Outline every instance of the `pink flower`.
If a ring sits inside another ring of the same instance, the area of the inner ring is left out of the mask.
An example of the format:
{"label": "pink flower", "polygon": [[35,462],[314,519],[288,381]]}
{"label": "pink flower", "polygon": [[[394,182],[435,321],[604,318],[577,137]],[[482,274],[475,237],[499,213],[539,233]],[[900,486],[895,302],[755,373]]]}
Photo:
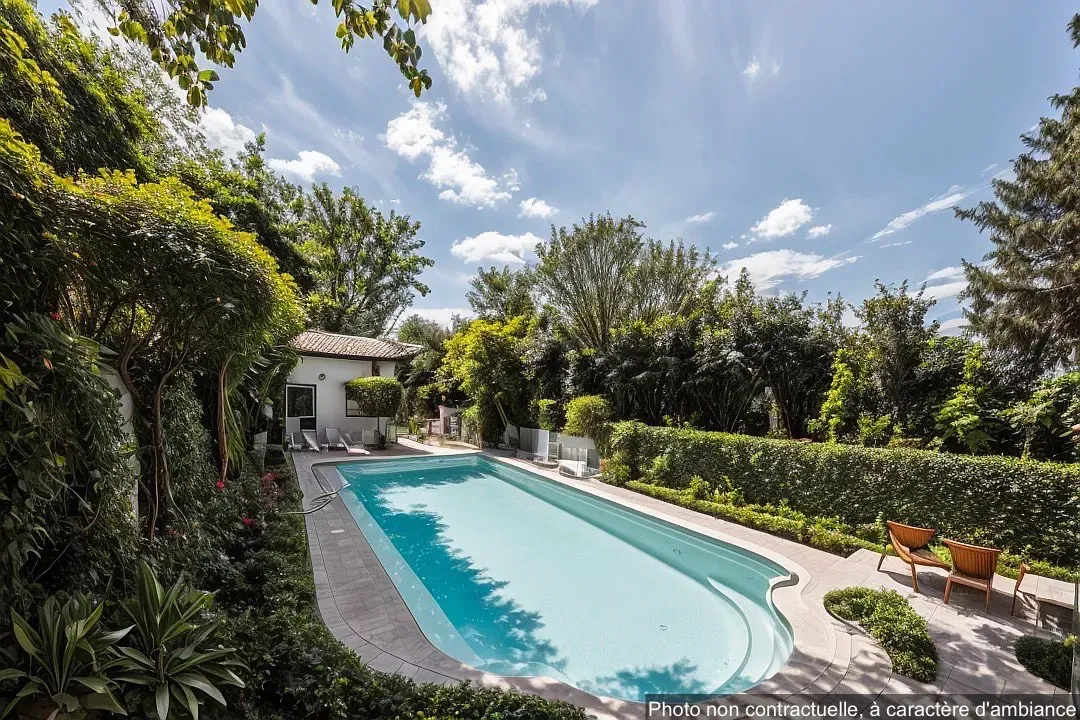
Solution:
{"label": "pink flower", "polygon": [[56,321],[60,321],[61,319],[61,315],[57,312],[52,312],[51,315],[52,319]]}
{"label": "pink flower", "polygon": [[244,517],[243,516],[242,521],[245,526],[246,527],[250,527],[254,524],[254,520],[252,518],[248,517]]}
{"label": "pink flower", "polygon": [[271,472],[268,472],[261,478],[262,482],[267,483],[274,481],[276,477],[275,473]]}
{"label": "pink flower", "polygon": [[224,481],[220,480],[218,481],[217,481],[215,485],[218,490],[223,490],[225,486],[225,485]]}

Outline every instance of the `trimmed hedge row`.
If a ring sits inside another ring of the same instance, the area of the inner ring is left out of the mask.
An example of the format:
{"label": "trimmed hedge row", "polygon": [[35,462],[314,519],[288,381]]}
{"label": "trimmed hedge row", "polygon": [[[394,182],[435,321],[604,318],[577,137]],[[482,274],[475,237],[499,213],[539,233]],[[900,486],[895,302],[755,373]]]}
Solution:
{"label": "trimmed hedge row", "polygon": [[696,498],[688,491],[658,486],[638,481],[630,481],[624,484],[628,489],[705,514],[731,521],[744,526],[808,545],[827,552],[847,556],[859,549],[867,549],[881,553],[884,546],[832,528],[820,518],[802,518],[777,515],[757,506],[731,504]]}
{"label": "trimmed hedge row", "polygon": [[687,487],[692,476],[699,476],[717,492],[738,491],[749,504],[785,504],[809,516],[832,517],[852,526],[869,525],[886,518],[937,529],[946,537],[1006,549],[1013,554],[1074,567],[1080,557],[1080,466],[996,457],[977,457],[910,449],[867,448],[837,444],[807,443],[677,428],[652,427],[632,420],[615,424],[610,442],[612,454],[605,468],[613,476],[677,488]]}

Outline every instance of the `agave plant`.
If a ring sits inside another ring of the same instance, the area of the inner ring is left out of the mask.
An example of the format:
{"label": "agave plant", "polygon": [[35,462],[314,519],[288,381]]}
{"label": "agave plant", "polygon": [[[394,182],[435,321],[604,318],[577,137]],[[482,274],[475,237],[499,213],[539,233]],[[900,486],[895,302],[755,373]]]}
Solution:
{"label": "agave plant", "polygon": [[218,626],[217,621],[206,617],[213,601],[213,594],[193,589],[180,578],[168,590],[164,589],[149,566],[143,562],[138,571],[136,596],[121,604],[122,612],[134,623],[128,646],[118,648],[125,660],[125,670],[116,680],[144,687],[146,703],[152,702],[159,720],[166,720],[179,715],[174,700],[196,720],[199,716],[200,694],[224,706],[226,702],[217,685],[245,686],[232,668],[244,666],[235,657],[235,650],[212,646],[211,640]]}
{"label": "agave plant", "polygon": [[[7,702],[0,713],[0,718],[6,717],[19,705],[43,704],[50,720],[62,712],[73,713],[82,710],[106,710],[114,713],[127,714],[113,693],[114,679],[109,676],[124,663],[113,651],[115,645],[128,634],[130,628],[109,632],[100,625],[104,605],[81,593],[72,597],[62,604],[54,597],[49,597],[38,612],[37,629],[15,611],[11,612],[13,631],[5,639],[2,651],[5,667],[0,670],[0,681],[22,679],[26,681]],[[14,645],[7,640],[12,636],[15,641]]]}

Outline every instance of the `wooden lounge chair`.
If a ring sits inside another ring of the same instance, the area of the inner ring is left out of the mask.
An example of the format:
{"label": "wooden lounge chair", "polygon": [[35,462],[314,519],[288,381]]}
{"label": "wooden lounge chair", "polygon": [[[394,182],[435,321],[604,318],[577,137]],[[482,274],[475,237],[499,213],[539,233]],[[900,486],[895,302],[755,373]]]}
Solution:
{"label": "wooden lounge chair", "polygon": [[1001,550],[972,545],[945,539],[942,541],[950,551],[953,562],[953,569],[950,573],[947,580],[944,598],[946,605],[949,601],[952,584],[957,583],[985,591],[986,597],[986,610],[989,611],[993,588],[993,579]]}
{"label": "wooden lounge chair", "polygon": [[[934,567],[949,570],[950,566],[935,555],[928,547],[929,542],[936,532],[934,529],[922,528],[904,525],[893,521],[887,521],[889,543],[898,557],[910,567],[915,592],[919,593],[917,570],[916,566]],[[881,556],[877,568],[879,572],[883,562],[887,555],[888,545]]]}

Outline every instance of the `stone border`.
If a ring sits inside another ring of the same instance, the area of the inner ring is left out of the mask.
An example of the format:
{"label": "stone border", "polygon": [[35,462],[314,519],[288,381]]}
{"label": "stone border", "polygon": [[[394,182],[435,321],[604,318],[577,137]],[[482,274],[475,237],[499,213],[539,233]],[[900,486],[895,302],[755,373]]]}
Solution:
{"label": "stone border", "polygon": [[[477,670],[442,653],[427,640],[343,501],[336,497],[326,508],[305,517],[320,613],[331,632],[373,669],[399,674],[423,682],[447,684],[465,680],[505,689],[514,689],[576,704],[599,718],[643,718],[646,712],[642,703],[595,696],[557,680],[541,677],[504,677]],[[535,468],[525,461],[484,453],[488,457],[688,530],[759,554],[787,569],[791,576],[773,581],[772,602],[788,622],[794,636],[794,649],[785,667],[749,691],[787,696],[802,692],[827,693],[835,689],[851,691],[866,684],[843,685],[851,656],[851,639],[808,593],[815,583],[807,569],[787,555],[717,528],[745,529],[665,503],[650,506],[640,494]],[[379,456],[359,458],[342,453],[312,454],[301,453],[289,456],[306,501],[335,487],[323,482],[316,471],[346,462],[377,460]],[[884,687],[891,675],[891,666],[880,650],[870,669]],[[466,450],[436,452],[417,446],[414,454],[473,454]]]}

